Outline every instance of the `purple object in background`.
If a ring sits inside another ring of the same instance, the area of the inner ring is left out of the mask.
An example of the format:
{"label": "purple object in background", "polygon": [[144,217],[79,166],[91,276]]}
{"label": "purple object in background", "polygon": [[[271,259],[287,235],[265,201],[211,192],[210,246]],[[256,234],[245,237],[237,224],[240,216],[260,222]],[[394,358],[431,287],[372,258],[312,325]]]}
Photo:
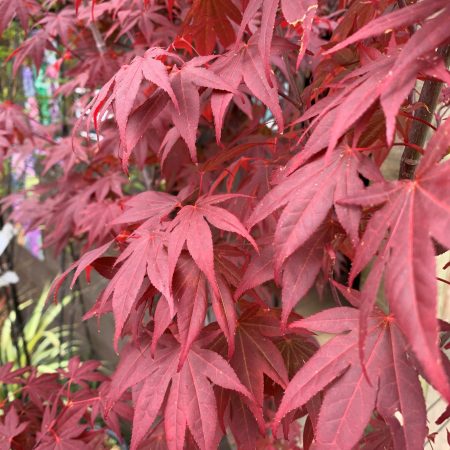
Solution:
{"label": "purple object in background", "polygon": [[35,95],[36,91],[35,92],[34,81],[33,72],[31,68],[27,66],[23,66],[25,67],[22,67],[22,77],[24,93],[27,98],[36,96]]}
{"label": "purple object in background", "polygon": [[[36,180],[37,180],[34,168],[34,157],[32,156],[24,160],[14,161],[14,156],[12,161],[13,173],[13,179],[17,182],[22,178],[25,189],[34,185]],[[22,79],[25,96],[27,97],[26,106],[29,111],[31,117],[39,117],[39,112],[35,96],[36,95],[34,75],[32,70],[30,67],[24,66],[22,69]],[[28,232],[24,235],[22,242],[19,241],[32,255],[40,260],[44,260],[44,254],[42,248],[42,235],[40,230],[36,229]]]}
{"label": "purple object in background", "polygon": [[33,256],[42,261],[45,259],[44,254],[42,248],[42,236],[41,231],[36,229],[26,233],[25,238],[25,242],[24,246]]}

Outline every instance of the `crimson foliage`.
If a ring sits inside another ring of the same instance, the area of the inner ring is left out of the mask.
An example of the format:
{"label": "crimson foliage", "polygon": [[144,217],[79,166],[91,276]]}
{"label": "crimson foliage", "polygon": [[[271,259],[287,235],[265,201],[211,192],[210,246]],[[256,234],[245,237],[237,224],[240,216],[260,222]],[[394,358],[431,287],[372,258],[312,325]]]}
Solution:
{"label": "crimson foliage", "polygon": [[[111,380],[96,370],[101,364],[96,361],[81,362],[76,356],[69,361],[67,370],[58,369],[58,373],[48,374],[40,374],[33,368],[12,370],[12,362],[0,367],[0,382],[8,394],[0,404],[4,414],[3,421],[0,425],[0,450],[37,448],[42,450],[59,449],[103,449],[106,429],[101,427],[96,421],[106,410],[105,405],[107,401],[106,392]],[[120,436],[119,416],[126,417],[130,414],[128,405],[121,402],[116,404],[110,415],[103,417],[108,427]],[[103,383],[98,391],[93,387],[92,383]],[[12,402],[9,396],[16,397]]]}
{"label": "crimson foliage", "polygon": [[[104,384],[104,416],[124,399],[133,408],[131,449],[215,449],[225,434],[241,449],[297,448],[321,450],[363,448],[422,449],[427,435],[427,417],[420,376],[450,402],[450,365],[443,349],[449,326],[437,318],[436,254],[450,248],[450,162],[443,161],[450,147],[450,121],[445,121],[450,75],[447,69],[450,37],[448,0],[136,0],[111,0],[99,2],[9,1],[0,1],[0,33],[14,17],[33,31],[11,55],[16,72],[28,59],[39,69],[45,49],[56,51],[60,58],[53,68],[66,80],[57,91],[66,97],[83,87],[84,112],[74,124],[72,137],[54,138],[54,131],[31,123],[15,104],[0,105],[0,141],[5,157],[14,153],[25,157],[37,146],[43,148],[42,181],[30,195],[9,197],[3,205],[14,205],[12,218],[30,227],[45,226],[45,244],[60,252],[73,238],[85,243],[83,255],[54,284],[54,292],[73,269],[73,281],[93,268],[109,281],[87,318],[112,312],[115,320],[114,345],[121,357],[110,384]],[[293,310],[315,285],[319,294],[331,296],[336,306],[303,319]],[[24,429],[12,407],[2,425],[17,435]],[[384,169],[403,150],[399,178],[393,181]],[[336,335],[325,342],[321,335]]]}

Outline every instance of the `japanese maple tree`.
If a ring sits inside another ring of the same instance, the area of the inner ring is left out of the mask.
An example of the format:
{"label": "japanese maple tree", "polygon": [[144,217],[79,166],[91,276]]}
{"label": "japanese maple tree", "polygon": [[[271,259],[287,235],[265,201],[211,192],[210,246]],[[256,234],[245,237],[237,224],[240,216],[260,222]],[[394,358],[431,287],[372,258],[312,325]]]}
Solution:
{"label": "japanese maple tree", "polygon": [[[131,449],[212,450],[227,444],[239,449],[423,449],[426,439],[432,440],[422,386],[430,384],[447,404],[450,400],[450,364],[445,351],[450,327],[438,314],[438,283],[450,283],[437,275],[436,257],[450,248],[450,122],[446,119],[450,105],[450,3],[446,0],[136,0],[72,1],[0,0],[0,34],[15,20],[27,35],[9,57],[15,74],[28,63],[39,69],[49,51],[58,56],[46,73],[61,80],[55,94],[71,111],[64,123],[45,126],[8,100],[0,104],[0,148],[3,159],[35,157],[41,182],[32,189],[3,199],[3,209],[29,229],[44,228],[46,246],[59,253],[74,242],[82,253],[53,284],[54,297],[69,274],[73,285],[94,269],[105,279],[105,287],[85,319],[112,313],[115,322],[114,347],[121,359],[114,373],[91,398],[91,410],[117,429],[119,418],[131,421]],[[12,405],[0,420],[0,431],[12,442],[31,425]],[[37,448],[94,448],[84,437],[94,430],[75,422],[66,440]],[[315,292],[315,314],[302,313],[302,299]],[[60,427],[56,414],[46,407],[44,420]],[[448,408],[438,420],[442,424],[450,415]],[[86,447],[71,440],[82,439]]]}

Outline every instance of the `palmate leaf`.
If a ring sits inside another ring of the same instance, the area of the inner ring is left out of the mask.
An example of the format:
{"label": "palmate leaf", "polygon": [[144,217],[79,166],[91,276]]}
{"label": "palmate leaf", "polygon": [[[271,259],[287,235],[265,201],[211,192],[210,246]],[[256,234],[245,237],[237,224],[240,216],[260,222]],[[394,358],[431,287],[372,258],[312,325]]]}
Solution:
{"label": "palmate leaf", "polygon": [[[7,101],[0,104],[0,125],[4,135],[10,139],[15,135],[21,143],[26,138],[32,138],[32,132],[29,119],[19,106]],[[11,145],[9,141],[7,145]]]}
{"label": "palmate leaf", "polygon": [[419,22],[431,16],[435,13],[443,9],[448,3],[444,0],[431,0],[426,2],[414,4],[409,7],[405,10],[400,9],[389,14],[383,15],[370,22],[351,36],[333,47],[329,52],[334,52],[340,50],[345,47],[361,40],[366,39],[396,28],[405,27],[411,24]]}
{"label": "palmate leaf", "polygon": [[127,199],[124,205],[124,210],[123,214],[114,220],[114,224],[123,224],[139,222],[155,226],[173,211],[179,203],[178,198],[164,192],[150,191],[146,191]]}
{"label": "palmate leaf", "polygon": [[112,306],[116,321],[115,340],[116,347],[123,326],[131,311],[133,306],[139,297],[145,276],[147,275],[152,284],[163,292],[167,299],[172,299],[169,289],[168,268],[167,253],[163,245],[163,236],[159,233],[142,233],[141,235],[131,238],[131,242],[124,253],[120,255],[115,264],[123,263],[120,267],[108,286],[103,298],[106,299],[112,294]]}
{"label": "palmate leaf", "polygon": [[[283,180],[265,196],[253,211],[248,221],[248,226],[252,227],[278,209],[284,207],[276,228],[274,240],[275,254],[275,275],[278,276],[285,261],[311,237],[326,219],[332,207],[345,192],[357,192],[362,185],[359,173],[368,174],[375,171],[371,168],[371,160],[348,147],[333,153],[327,162],[325,157],[319,158],[304,166]],[[356,209],[344,211],[338,204],[336,210],[339,219],[355,243],[358,239],[359,213]]]}
{"label": "palmate leaf", "polygon": [[87,427],[87,424],[81,424],[80,421],[85,412],[84,408],[70,408],[58,415],[56,408],[46,405],[43,418],[43,428],[46,432],[40,436],[38,448],[45,450],[55,449],[56,450],[74,450],[77,448],[87,448],[87,444],[83,443],[82,436]]}
{"label": "palmate leaf", "polygon": [[28,31],[29,27],[29,22],[30,18],[40,10],[40,5],[34,0],[18,0],[13,2],[6,0],[0,0],[0,9],[2,12],[0,19],[0,37],[8,26],[11,21],[15,18],[19,19],[20,24],[24,29]]}
{"label": "palmate leaf", "polygon": [[[250,429],[254,427],[258,428],[260,432],[264,430],[264,420],[262,414],[263,403],[265,394],[265,376],[284,389],[288,382],[288,373],[281,353],[272,339],[281,336],[279,324],[279,318],[273,310],[265,311],[254,305],[242,303],[243,310],[236,327],[235,344],[235,350],[230,360],[230,364],[243,384],[252,392],[252,402],[245,398],[238,399],[231,397],[232,404],[231,409],[235,411],[230,418],[234,431],[238,427],[239,419],[232,417],[240,412],[249,419],[247,425]],[[225,340],[220,336],[212,344],[210,348],[226,355],[225,346]],[[255,436],[245,438],[254,443]],[[250,410],[253,415],[250,419]]]}
{"label": "palmate leaf", "polygon": [[12,362],[8,362],[0,367],[0,381],[5,384],[16,384],[20,383],[20,376],[28,370],[24,368],[15,370],[11,370],[14,366]]}
{"label": "palmate leaf", "polygon": [[127,123],[138,94],[141,83],[145,79],[159,87],[167,93],[175,105],[179,105],[177,99],[171,86],[167,70],[163,62],[156,58],[161,57],[175,56],[161,49],[149,49],[143,57],[137,57],[128,65],[121,68],[111,80],[107,83],[94,100],[91,105],[92,106],[91,115],[94,119],[94,123],[97,127],[98,116],[103,114],[109,105],[114,104],[116,119],[120,134],[121,141],[124,147],[130,150],[127,146],[126,131]]}
{"label": "palmate leaf", "polygon": [[426,434],[426,412],[424,399],[416,368],[411,363],[404,338],[393,316],[386,316],[376,310],[370,319],[365,365],[369,379],[365,374],[359,360],[359,341],[355,326],[360,314],[357,309],[346,307],[338,307],[318,313],[308,318],[290,324],[294,328],[300,327],[327,333],[349,333],[336,336],[317,351],[296,374],[287,388],[279,409],[274,420],[274,432],[278,427],[281,419],[290,411],[303,405],[318,392],[325,391],[318,420],[314,448],[319,449],[352,449],[360,440],[375,408],[389,425],[398,448],[422,449]]}
{"label": "palmate leaf", "polygon": [[46,30],[40,29],[31,37],[25,41],[8,56],[7,61],[14,58],[13,73],[16,74],[19,69],[26,59],[26,58],[30,58],[34,65],[39,70],[43,61],[44,55],[46,49],[55,50],[51,42],[50,37]]}
{"label": "palmate leaf", "polygon": [[[212,65],[213,70],[229,83],[232,88],[236,90],[243,81],[253,95],[266,105],[270,110],[274,117],[280,130],[284,129],[284,120],[278,98],[277,83],[275,78],[271,72],[268,78],[266,77],[260,51],[258,47],[257,35],[253,35],[250,39],[247,45],[241,44],[237,50],[231,50],[223,55],[215,61]],[[212,110],[214,115],[217,137],[220,142],[220,132],[226,111],[233,97],[232,90],[231,93],[223,92],[219,92],[213,93],[211,101]],[[289,46],[288,42],[284,42],[285,46]]]}
{"label": "palmate leaf", "polygon": [[430,381],[446,399],[450,398],[450,386],[444,370],[438,345],[438,324],[436,319],[437,303],[437,293],[435,269],[435,253],[431,236],[450,249],[450,242],[447,231],[450,224],[449,170],[450,166],[448,162],[437,164],[447,150],[448,137],[450,125],[448,121],[440,127],[427,147],[426,156],[418,167],[416,179],[412,181],[400,181],[389,183],[376,183],[355,197],[344,200],[347,205],[373,206],[383,204],[381,208],[374,213],[357,248],[350,276],[350,282],[368,263],[379,250],[380,254],[376,260],[368,279],[370,296],[365,295],[362,300],[369,303],[364,309],[366,317],[370,311],[384,270],[386,294],[391,311],[408,340]]}
{"label": "palmate leaf", "polygon": [[306,295],[313,285],[323,265],[324,253],[324,243],[328,241],[328,236],[336,230],[331,221],[325,221],[309,239],[287,259],[283,272],[281,286],[282,284],[282,305],[281,328],[285,329],[290,314],[296,305],[298,301]]}
{"label": "palmate leaf", "polygon": [[[297,371],[314,352],[317,348],[315,341],[309,336],[305,336],[306,332],[282,334],[279,326],[280,316],[279,311],[264,309],[250,303],[240,302],[239,306],[242,311],[236,328],[235,351],[230,359],[230,363],[241,381],[253,394],[256,401],[256,405],[248,399],[235,393],[217,389],[216,395],[219,405],[220,421],[224,430],[229,426],[239,448],[246,450],[258,448],[257,443],[264,436],[266,425],[261,411],[267,411],[263,400],[269,396],[278,399],[288,383],[289,377],[294,375]],[[226,352],[224,337],[220,336],[211,343],[211,349],[225,356]]]}
{"label": "palmate leaf", "polygon": [[[123,161],[124,168],[127,167],[129,155],[139,139],[135,138],[136,131],[127,131],[129,119],[132,117],[133,109],[137,100],[141,85],[146,80],[163,90],[171,99],[171,116],[174,125],[188,146],[192,160],[197,162],[196,143],[196,136],[200,115],[200,98],[199,89],[203,87],[225,91],[233,92],[234,88],[225,80],[212,71],[204,67],[214,56],[192,58],[186,63],[177,55],[159,48],[150,48],[143,57],[139,56],[133,59],[130,65],[124,66],[103,87],[99,93],[90,104],[91,111],[89,118],[94,120],[94,125],[98,130],[98,119],[113,105],[120,136],[121,145],[125,149]],[[180,69],[175,68],[169,75],[167,66],[159,58],[172,58],[181,65]],[[161,104],[161,98],[157,96],[153,99],[157,106]]]}
{"label": "palmate leaf", "polygon": [[168,241],[169,269],[169,278],[172,278],[178,259],[185,243],[190,254],[197,265],[205,275],[217,296],[220,296],[214,269],[214,262],[212,234],[207,222],[219,229],[238,234],[246,239],[257,249],[257,245],[245,228],[235,216],[226,210],[214,205],[235,197],[235,195],[210,195],[198,199],[194,205],[184,205],[168,227],[169,234]]}
{"label": "palmate leaf", "polygon": [[60,37],[63,44],[66,46],[70,45],[70,40],[71,34],[76,32],[76,21],[75,10],[71,8],[67,8],[57,14],[48,14],[40,21],[40,25],[44,27],[50,36],[56,37]]}
{"label": "palmate leaf", "polygon": [[[160,232],[150,232],[146,230],[140,230],[128,238],[128,245],[122,254],[116,259],[112,261],[114,267],[106,270],[101,269],[102,272],[111,274],[111,281],[98,299],[95,307],[90,311],[89,315],[98,314],[111,298],[112,308],[116,321],[116,325],[114,341],[116,348],[123,328],[134,306],[149,287],[148,279],[153,286],[169,299],[173,312],[173,303],[168,276],[168,267],[167,252],[164,245],[164,235]],[[111,241],[101,247],[86,253],[82,258],[71,265],[53,284],[52,291],[56,293],[67,275],[76,268],[72,282],[72,286],[83,271],[96,262],[108,249],[114,241]]]}
{"label": "palmate leaf", "polygon": [[[147,279],[165,297],[158,311],[162,313],[161,306],[167,302],[166,325],[159,328],[161,334],[176,314],[183,346],[181,354],[180,365],[184,360],[187,352],[203,326],[208,304],[207,285],[211,288],[211,302],[219,323],[229,343],[229,353],[233,354],[236,317],[234,309],[233,297],[227,282],[221,276],[217,277],[214,265],[214,257],[211,231],[206,221],[222,230],[236,233],[249,240],[257,250],[256,244],[245,228],[234,215],[215,205],[236,197],[232,194],[204,196],[198,200],[195,205],[182,206],[176,217],[163,230],[161,222],[176,208],[182,205],[176,197],[160,192],[143,192],[125,203],[125,212],[111,223],[117,224],[135,222],[142,222],[139,228],[126,239],[127,246],[117,259],[106,261],[105,269],[100,263],[99,272],[111,280],[99,298],[96,306],[88,315],[94,315],[104,310],[110,299],[116,322],[115,343],[116,347],[124,326],[134,307],[147,288]],[[52,290],[56,293],[66,276],[76,268],[72,283],[72,287],[83,270],[96,266],[102,256],[110,247],[113,240],[98,248],[86,253],[81,259],[70,266],[55,282]],[[181,255],[185,243],[191,258]]]}
{"label": "palmate leaf", "polygon": [[211,290],[212,306],[217,321],[228,343],[228,358],[231,358],[235,350],[235,340],[237,321],[237,314],[233,297],[232,289],[224,276],[220,274],[217,278],[219,291],[219,296],[215,295],[214,290]]}
{"label": "palmate leaf", "polygon": [[[5,398],[2,394],[1,403],[3,414],[0,420],[0,449],[20,448],[59,449],[63,450],[96,448],[104,438],[104,433],[98,428],[94,430],[94,422],[97,416],[102,388],[97,397],[95,391],[90,389],[95,382],[108,382],[106,377],[96,370],[100,363],[96,361],[87,361],[81,364],[78,358],[72,358],[68,364],[68,370],[59,369],[57,373],[49,373],[39,374],[35,367],[28,367],[16,372],[17,378],[2,378],[4,391],[9,394]],[[123,414],[126,409],[121,402],[114,410],[113,414]],[[113,425],[112,421],[107,420],[108,425],[120,436],[120,428]],[[91,408],[96,409],[97,412],[90,416]]]}
{"label": "palmate leaf", "polygon": [[[269,65],[270,57],[270,48],[272,43],[277,12],[280,0],[250,0],[244,12],[238,35],[238,40],[240,40],[247,26],[257,13],[260,8],[262,10],[260,29],[258,40],[258,46],[262,59],[262,66],[264,69],[265,75],[270,81],[270,69]],[[302,24],[303,28],[302,46],[298,56],[297,65],[298,66],[305,52],[308,43],[312,25],[312,20],[316,12],[318,5],[317,0],[281,0],[281,9],[286,21],[290,24],[295,25]]]}
{"label": "palmate leaf", "polygon": [[[277,441],[277,438],[267,437],[264,440],[265,430],[262,430],[255,417],[255,413],[243,397],[231,392],[220,390],[216,396],[225,408],[223,420],[224,426],[230,429],[239,449],[245,450],[264,449],[269,448],[269,442]],[[290,376],[295,374],[313,354],[317,349],[317,345],[311,340],[302,336],[289,333],[284,336],[273,339],[273,341],[280,352]],[[282,388],[266,379],[265,383],[266,391],[266,395],[274,395],[277,402],[280,396],[278,392],[282,392]],[[287,418],[286,423],[286,429],[293,428],[298,424],[295,422],[291,424]],[[286,447],[283,446],[279,448],[297,448],[296,446],[289,446],[287,442],[283,442]],[[298,435],[295,431],[293,434],[292,445],[293,445]],[[299,417],[295,415],[292,417]]]}
{"label": "palmate leaf", "polygon": [[[114,8],[114,12],[117,22],[109,30],[108,37],[117,32],[115,39],[116,42],[128,33],[133,32],[141,32],[146,42],[151,47],[155,42],[155,34],[163,30],[164,35],[167,39],[171,39],[175,38],[178,28],[167,16],[167,13],[161,5],[157,3],[150,3],[149,0],[145,0],[141,2],[126,3],[120,2],[113,2],[109,6]],[[104,7],[108,8],[108,5],[98,5]],[[87,15],[85,9],[83,16]]]}
{"label": "palmate leaf", "polygon": [[231,0],[195,0],[185,19],[183,30],[185,36],[190,37],[191,35],[196,50],[199,54],[204,55],[212,54],[216,44],[216,40],[219,39],[220,43],[226,48],[235,41],[235,33],[231,21],[237,24],[241,22],[241,14],[239,10]]}
{"label": "palmate leaf", "polygon": [[79,357],[74,357],[69,360],[66,370],[58,370],[64,377],[66,377],[69,383],[75,383],[83,387],[88,387],[88,382],[97,382],[105,380],[106,377],[99,372],[97,370],[101,364],[99,361],[89,361],[81,362]]}
{"label": "palmate leaf", "polygon": [[[94,391],[89,388],[100,380],[94,363],[81,364],[76,358],[54,377],[10,373],[11,367],[0,368],[0,377],[18,384],[21,392],[11,405],[1,401],[3,426],[13,407],[20,422],[31,421],[7,448],[98,448],[104,435],[97,428],[99,414],[116,434],[125,418],[131,419],[133,449],[215,450],[223,434],[232,433],[237,449],[248,450],[275,448],[332,449],[420,449],[426,434],[426,415],[418,377],[438,388],[445,400],[449,400],[449,362],[437,344],[443,325],[436,320],[435,253],[449,246],[449,163],[440,161],[448,151],[449,128],[443,114],[448,105],[448,87],[437,100],[440,82],[450,80],[441,56],[448,51],[450,3],[443,0],[406,1],[228,0],[126,0],[58,2],[54,0],[1,2],[0,32],[14,19],[30,36],[15,44],[14,72],[28,59],[39,70],[46,49],[55,47],[57,60],[46,67],[46,77],[69,80],[57,91],[65,96],[62,131],[56,121],[46,130],[7,101],[0,105],[0,158],[5,168],[22,166],[39,147],[36,174],[57,179],[50,186],[39,185],[19,206],[14,195],[2,203],[25,227],[42,229],[46,243],[60,253],[68,243],[82,247],[82,255],[55,284],[56,289],[70,271],[75,271],[73,282],[94,267],[107,284],[87,318],[111,312],[116,323],[115,346],[124,338],[117,374]],[[403,144],[424,154],[414,181],[386,182],[377,167]],[[293,311],[314,285],[318,295],[340,304],[339,290],[353,307],[338,307],[302,320]],[[88,123],[84,134],[75,126],[74,155],[67,136],[71,129],[70,102],[83,106],[94,96],[80,122],[93,119],[97,140]],[[422,121],[420,113],[427,109],[438,129],[426,150],[409,135]],[[339,335],[321,346],[309,330]],[[15,79],[1,86],[6,97],[17,94]],[[416,102],[416,87],[423,98],[430,87],[440,106],[427,99]],[[56,355],[45,343],[39,346],[44,356]],[[297,419],[306,417],[302,431]],[[125,170],[130,180],[117,175]],[[266,429],[273,422],[275,434]]]}
{"label": "palmate leaf", "polygon": [[239,320],[236,333],[236,349],[230,363],[235,370],[243,384],[252,392],[258,404],[262,407],[264,386],[264,374],[282,387],[286,386],[288,378],[287,371],[281,354],[270,338],[272,333],[279,335],[279,325],[278,318],[269,312],[265,312],[255,308],[250,308],[242,314]]}
{"label": "palmate leaf", "polygon": [[105,242],[113,234],[118,233],[119,229],[117,226],[114,226],[114,219],[121,215],[122,211],[120,207],[115,201],[105,200],[91,203],[85,208],[77,219],[76,228],[77,235],[87,234],[87,245],[90,246],[97,243]]}
{"label": "palmate leaf", "polygon": [[273,279],[273,249],[271,245],[262,247],[259,254],[254,254],[251,259],[247,267],[240,280],[240,283],[235,292],[235,299],[237,300],[247,291],[261,285],[269,280]]}
{"label": "palmate leaf", "polygon": [[[286,260],[281,278],[281,285],[282,289],[281,298],[282,302],[281,327],[285,329],[290,314],[298,302],[306,295],[313,285],[323,266],[324,256],[324,246],[341,231],[335,222],[328,218],[318,228],[310,238]],[[274,278],[274,250],[272,245],[268,245],[258,254],[254,254],[243,275],[235,293],[236,300],[248,290],[253,289]]]}
{"label": "palmate leaf", "polygon": [[10,448],[12,442],[14,437],[22,433],[26,428],[28,424],[27,422],[20,422],[18,415],[14,407],[12,407],[4,417],[3,423],[0,423],[0,448]]}
{"label": "palmate leaf", "polygon": [[177,266],[177,272],[174,278],[174,295],[176,303],[177,313],[177,321],[180,341],[182,346],[180,354],[179,366],[183,365],[190,348],[202,329],[204,324],[208,305],[207,288],[206,277],[192,260],[190,257],[181,257]]}
{"label": "palmate leaf", "polygon": [[[375,77],[369,77],[369,82],[376,83],[371,87],[367,86],[365,92],[370,101],[360,102],[364,98],[357,97],[355,93],[350,93],[349,98],[352,102],[348,101],[346,105],[347,114],[341,105],[340,113],[333,127],[333,138],[328,146],[329,150],[333,149],[344,130],[349,128],[370,106],[379,97],[386,120],[386,137],[389,144],[393,142],[396,124],[395,120],[402,102],[414,86],[418,73],[437,63],[440,60],[435,58],[435,49],[448,40],[450,33],[447,26],[447,20],[450,10],[448,3],[443,0],[431,0],[426,2],[420,2],[403,11],[399,10],[370,22],[356,33],[334,47],[329,52],[335,52],[353,43],[385,32],[393,29],[407,26],[429,18],[427,22],[416,32],[397,55],[390,55],[392,65],[377,82]],[[428,56],[430,58],[427,64],[423,64]]]}
{"label": "palmate leaf", "polygon": [[127,362],[120,366],[113,377],[112,386],[112,401],[116,400],[127,387],[135,386],[135,417],[133,423],[132,449],[136,449],[162,410],[167,444],[169,449],[180,450],[184,448],[185,435],[188,427],[199,449],[208,450],[217,445],[218,429],[216,401],[211,383],[237,392],[253,402],[252,394],[241,383],[233,370],[221,356],[213,351],[202,348],[197,344],[191,347],[181,370],[177,373],[177,368],[181,350],[179,343],[169,334],[160,340],[160,344],[153,359],[149,349],[131,351]]}

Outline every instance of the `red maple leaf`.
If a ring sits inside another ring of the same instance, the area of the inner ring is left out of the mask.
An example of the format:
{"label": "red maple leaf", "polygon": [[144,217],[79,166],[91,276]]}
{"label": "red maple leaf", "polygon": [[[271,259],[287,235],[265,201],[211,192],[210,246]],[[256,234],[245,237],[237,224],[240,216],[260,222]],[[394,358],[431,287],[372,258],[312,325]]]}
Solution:
{"label": "red maple leaf", "polygon": [[350,275],[350,284],[378,251],[378,255],[363,288],[362,325],[363,339],[364,335],[365,320],[373,306],[383,273],[385,277],[385,289],[390,308],[400,327],[405,334],[429,379],[445,398],[450,398],[450,387],[444,371],[438,346],[438,323],[436,319],[436,306],[437,291],[435,269],[435,252],[431,236],[438,240],[445,248],[450,248],[450,241],[446,232],[450,224],[449,198],[446,198],[450,166],[448,162],[437,164],[447,151],[447,138],[450,127],[450,122],[446,121],[437,131],[428,145],[425,156],[418,167],[415,180],[375,183],[355,197],[345,200],[345,204],[369,207],[384,204],[372,216],[356,251]]}
{"label": "red maple leaf", "polygon": [[426,408],[417,371],[410,359],[404,337],[393,318],[376,310],[370,319],[365,365],[367,372],[363,370],[359,357],[359,340],[357,330],[359,315],[358,309],[346,307],[338,307],[318,313],[311,317],[290,324],[293,329],[299,327],[327,333],[339,334],[319,349],[296,374],[287,388],[274,421],[274,432],[278,427],[280,420],[290,411],[303,405],[317,393],[324,390],[324,395],[319,416],[315,438],[317,446],[321,448],[334,448],[351,449],[357,444],[375,408],[388,423],[399,449],[424,442],[426,435]]}
{"label": "red maple leaf", "polygon": [[[120,389],[115,394],[114,399],[128,387],[135,386],[135,407],[132,443],[130,448],[135,449],[145,436],[158,416],[161,410],[163,411],[165,431],[168,448],[182,450],[185,438],[186,428],[190,431],[200,449],[206,450],[214,447],[218,436],[217,407],[211,383],[237,392],[251,400],[253,396],[241,383],[231,367],[219,354],[201,347],[197,344],[191,346],[181,370],[177,372],[181,349],[179,343],[169,335],[164,335],[152,359],[149,348],[134,352],[129,358],[129,363],[120,366],[113,377],[113,389]],[[133,366],[128,365],[134,360]]]}
{"label": "red maple leaf", "polygon": [[184,26],[184,34],[188,37],[192,37],[196,50],[202,55],[208,55],[212,53],[216,45],[216,39],[218,38],[221,44],[226,48],[234,42],[236,36],[231,21],[239,24],[242,17],[239,10],[231,0],[195,0],[185,19]]}
{"label": "red maple leaf", "polygon": [[12,446],[12,442],[15,436],[17,436],[23,432],[27,428],[28,422],[20,422],[18,415],[14,407],[11,407],[3,419],[3,423],[0,423],[0,449],[8,449]]}
{"label": "red maple leaf", "polygon": [[29,21],[31,17],[40,11],[40,5],[34,0],[18,0],[13,2],[6,0],[0,0],[0,9],[2,12],[0,19],[0,37],[8,26],[11,21],[16,18],[20,21],[20,25],[28,32],[29,26]]}

